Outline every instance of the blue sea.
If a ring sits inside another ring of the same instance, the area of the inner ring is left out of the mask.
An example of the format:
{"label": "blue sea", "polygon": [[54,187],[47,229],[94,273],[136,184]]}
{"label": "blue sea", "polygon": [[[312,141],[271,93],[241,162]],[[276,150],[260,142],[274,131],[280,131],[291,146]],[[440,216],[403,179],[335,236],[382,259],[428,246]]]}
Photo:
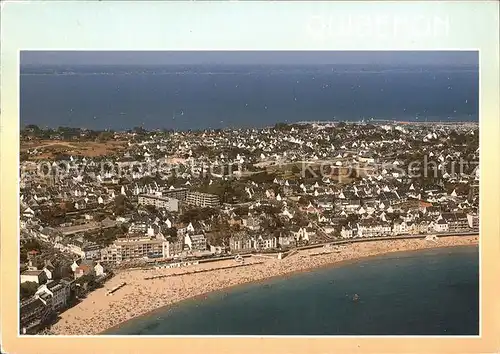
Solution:
{"label": "blue sea", "polygon": [[176,65],[152,67],[130,66],[22,66],[20,80],[21,88],[21,125],[34,124],[44,127],[72,126],[85,128],[122,130],[140,126],[149,129],[188,129],[258,127],[273,125],[277,122],[322,121],[354,121],[374,119],[417,121],[478,121],[479,74],[477,66],[379,66],[344,65],[301,65],[206,65],[188,66]]}
{"label": "blue sea", "polygon": [[[382,255],[280,278],[242,285],[226,290],[209,294],[206,299],[194,298],[129,321],[105,334],[138,335],[479,335],[479,250],[477,246],[466,246]],[[352,300],[353,294],[360,295],[357,303]]]}

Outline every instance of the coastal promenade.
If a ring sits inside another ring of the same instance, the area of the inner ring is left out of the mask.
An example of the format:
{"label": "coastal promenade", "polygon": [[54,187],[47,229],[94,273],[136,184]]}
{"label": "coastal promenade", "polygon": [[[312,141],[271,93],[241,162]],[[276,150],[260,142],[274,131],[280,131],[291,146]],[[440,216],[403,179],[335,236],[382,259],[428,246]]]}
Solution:
{"label": "coastal promenade", "polygon": [[[201,296],[213,291],[219,291],[241,284],[276,277],[288,276],[294,273],[377,255],[395,252],[413,251],[430,248],[475,245],[479,243],[478,234],[440,237],[436,242],[416,237],[401,239],[379,240],[365,240],[357,242],[339,243],[328,247],[331,251],[320,254],[314,249],[301,249],[292,257],[287,257],[281,260],[275,258],[249,257],[245,260],[246,267],[235,267],[238,263],[233,260],[197,264],[190,267],[190,273],[177,276],[167,276],[187,272],[180,268],[166,268],[120,272],[106,284],[106,288],[98,289],[90,294],[84,301],[62,313],[59,321],[52,326],[51,333],[61,335],[91,335],[101,333],[128,320],[165,306],[196,296]],[[110,296],[106,296],[107,289],[111,289],[124,282],[128,284]]]}
{"label": "coastal promenade", "polygon": [[364,242],[369,242],[387,240],[395,240],[418,239],[424,239],[430,235],[438,238],[454,236],[458,237],[463,236],[475,236],[479,234],[479,231],[458,232],[448,233],[422,234],[412,234],[389,236],[377,237],[354,238],[337,240],[333,239],[330,241],[320,243],[306,246],[298,247],[297,250],[301,250],[317,248],[322,247],[326,245],[338,245],[355,243]]}

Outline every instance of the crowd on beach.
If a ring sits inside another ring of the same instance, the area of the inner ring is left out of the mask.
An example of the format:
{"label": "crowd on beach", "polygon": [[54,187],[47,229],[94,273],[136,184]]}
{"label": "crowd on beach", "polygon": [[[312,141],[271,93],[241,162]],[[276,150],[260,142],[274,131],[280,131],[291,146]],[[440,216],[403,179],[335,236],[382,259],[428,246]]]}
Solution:
{"label": "crowd on beach", "polygon": [[[325,247],[323,254],[319,254],[317,249],[303,250],[283,259],[263,258],[251,257],[244,262],[251,266],[227,268],[231,265],[239,265],[233,259],[190,266],[190,270],[180,268],[168,269],[131,270],[120,272],[103,288],[90,293],[87,299],[61,314],[60,320],[52,326],[50,333],[58,335],[93,335],[101,333],[128,320],[156,309],[193,297],[202,295],[210,292],[253,281],[257,281],[272,277],[289,275],[294,272],[303,271],[332,264],[391,252],[408,251],[438,247],[446,247],[478,244],[478,236],[453,236],[439,238],[438,242],[421,239],[388,240],[329,247]],[[110,289],[123,282],[127,284],[110,296],[106,296],[107,288]],[[151,277],[171,274],[184,274],[173,277],[146,279]],[[192,271],[208,270],[212,271],[194,272]]]}

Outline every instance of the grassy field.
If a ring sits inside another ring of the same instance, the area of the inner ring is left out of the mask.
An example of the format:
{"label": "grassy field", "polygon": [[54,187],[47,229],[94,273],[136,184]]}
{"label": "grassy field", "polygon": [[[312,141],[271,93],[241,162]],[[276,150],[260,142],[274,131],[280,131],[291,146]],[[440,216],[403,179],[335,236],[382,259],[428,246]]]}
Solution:
{"label": "grassy field", "polygon": [[109,155],[124,150],[127,145],[126,141],[113,140],[104,142],[79,142],[63,141],[41,140],[42,141],[30,142],[22,142],[20,148],[21,153],[26,152],[29,150],[37,149],[41,154],[35,155],[31,155],[29,159],[32,160],[51,159],[60,154],[65,154],[75,156],[93,157]]}

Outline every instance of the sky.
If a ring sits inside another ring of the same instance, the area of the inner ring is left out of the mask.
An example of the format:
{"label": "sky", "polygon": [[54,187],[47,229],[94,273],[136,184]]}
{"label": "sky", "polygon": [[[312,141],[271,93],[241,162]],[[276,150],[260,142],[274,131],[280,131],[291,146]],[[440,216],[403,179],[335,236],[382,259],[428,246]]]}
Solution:
{"label": "sky", "polygon": [[21,51],[21,65],[167,65],[184,64],[188,65],[205,64],[241,65],[250,64],[289,65],[293,64],[308,65],[335,64],[364,64],[400,65],[404,64],[413,65],[478,65],[478,52],[474,51]]}

